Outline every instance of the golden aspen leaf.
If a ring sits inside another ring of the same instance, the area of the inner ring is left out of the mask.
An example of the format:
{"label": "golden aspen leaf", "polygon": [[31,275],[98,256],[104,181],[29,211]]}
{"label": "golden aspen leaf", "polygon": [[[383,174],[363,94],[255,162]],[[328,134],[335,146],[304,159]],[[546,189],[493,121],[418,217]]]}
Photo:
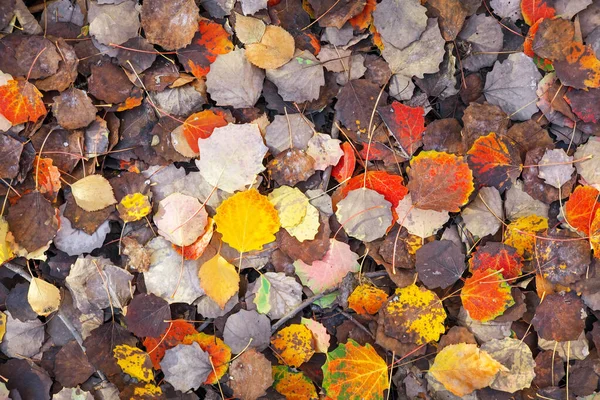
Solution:
{"label": "golden aspen leaf", "polygon": [[594,218],[590,226],[590,245],[593,250],[595,258],[600,258],[600,209],[596,210]]}
{"label": "golden aspen leaf", "polygon": [[275,208],[277,210],[281,225],[285,229],[298,225],[306,215],[306,211],[309,204],[308,198],[299,189],[288,186],[281,186],[269,194],[268,198]]}
{"label": "golden aspen leaf", "polygon": [[219,338],[215,336],[202,333],[197,333],[191,335],[185,336],[183,340],[183,344],[190,344],[194,342],[198,343],[201,349],[209,354],[210,360],[215,370],[209,374],[204,384],[216,384],[218,380],[224,376],[228,369],[229,363],[231,359],[231,349]]}
{"label": "golden aspen leaf", "polygon": [[246,50],[245,55],[249,62],[263,69],[275,69],[282,66],[292,59],[294,55],[295,47],[294,37],[284,29],[278,26],[272,25],[268,25],[259,43],[250,44],[246,45]]}
{"label": "golden aspen leaf", "polygon": [[474,344],[459,343],[447,346],[442,349],[437,355],[429,371],[448,391],[457,396],[464,396],[471,393],[475,390],[487,387],[492,383],[498,372],[508,370],[503,365],[494,359],[487,353],[481,350]]}
{"label": "golden aspen leaf", "polygon": [[535,243],[535,234],[548,229],[548,219],[534,215],[523,217],[521,217],[509,224],[505,232],[503,243],[510,246],[514,247],[519,255],[526,261],[531,260],[533,256]]}
{"label": "golden aspen leaf", "polygon": [[279,393],[286,397],[286,400],[308,400],[319,399],[314,386],[311,380],[306,377],[302,372],[293,372],[286,366],[272,366],[272,372],[274,381],[273,388]]}
{"label": "golden aspen leaf", "polygon": [[138,192],[138,193],[125,195],[116,207],[122,220],[127,223],[139,220],[147,215],[152,211],[152,207],[148,198],[148,197]]}
{"label": "golden aspen leaf", "polygon": [[394,295],[383,308],[384,328],[386,335],[393,337],[405,343],[425,344],[432,341],[437,341],[445,331],[444,322],[446,318],[446,313],[438,296],[432,291],[414,284],[412,284],[406,287],[397,289]]}
{"label": "golden aspen leaf", "polygon": [[124,372],[132,377],[144,382],[150,382],[153,380],[152,365],[150,358],[146,352],[138,348],[127,345],[117,345],[113,350],[113,354],[119,366]]}
{"label": "golden aspen leaf", "polygon": [[315,352],[313,341],[313,336],[312,332],[307,326],[300,324],[293,324],[282,329],[275,334],[271,340],[276,356],[287,365],[294,367],[298,367],[310,359]]}
{"label": "golden aspen leaf", "polygon": [[472,276],[466,279],[463,289],[460,295],[464,308],[472,319],[484,322],[492,320],[501,315],[511,306],[515,304],[510,287],[504,279],[502,273],[493,269],[478,269],[474,271]]}
{"label": "golden aspen leaf", "polygon": [[7,235],[9,231],[9,227],[7,222],[4,218],[0,216],[0,265],[14,258],[14,254],[7,240]]}
{"label": "golden aspen leaf", "polygon": [[27,298],[29,303],[34,312],[41,316],[46,316],[57,310],[60,305],[61,297],[59,289],[55,286],[34,276],[30,283]]}
{"label": "golden aspen leaf", "polygon": [[139,397],[133,397],[136,398],[146,398],[146,397],[143,396],[148,396],[147,398],[156,398],[156,396],[158,396],[162,395],[162,391],[161,388],[151,383],[148,383],[143,386],[138,386],[134,388],[134,395]]}
{"label": "golden aspen leaf", "polygon": [[214,220],[217,225],[216,231],[222,234],[222,240],[240,252],[247,252],[253,250],[261,250],[264,245],[275,240],[275,233],[280,229],[280,223],[277,211],[267,198],[259,193],[255,188],[247,191],[237,193],[225,201],[217,208]]}
{"label": "golden aspen leaf", "polygon": [[356,287],[348,299],[348,303],[349,307],[360,315],[372,314],[372,315],[377,313],[381,307],[386,301],[388,296],[386,292],[374,286],[367,284],[363,284]]}
{"label": "golden aspen leaf", "polygon": [[239,291],[239,275],[234,266],[219,254],[218,254],[202,265],[198,273],[201,287],[205,290],[206,294],[223,309],[230,298]]}
{"label": "golden aspen leaf", "polygon": [[0,341],[3,339],[6,332],[6,328],[7,316],[5,313],[1,312],[0,313]]}
{"label": "golden aspen leaf", "polygon": [[116,199],[115,199],[112,187],[107,179],[100,175],[90,175],[84,178],[83,178],[71,185],[71,189],[77,205],[86,211],[91,212],[100,210],[117,203]]}

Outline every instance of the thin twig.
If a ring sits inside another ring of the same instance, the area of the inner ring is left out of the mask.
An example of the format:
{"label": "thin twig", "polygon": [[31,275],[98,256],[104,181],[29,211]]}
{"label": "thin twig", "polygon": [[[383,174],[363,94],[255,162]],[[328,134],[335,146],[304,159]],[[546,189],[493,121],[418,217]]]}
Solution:
{"label": "thin twig", "polygon": [[366,333],[373,339],[375,340],[375,336],[363,325],[349,314],[343,311],[340,311],[340,314],[347,318],[349,320],[353,323],[360,329]]}

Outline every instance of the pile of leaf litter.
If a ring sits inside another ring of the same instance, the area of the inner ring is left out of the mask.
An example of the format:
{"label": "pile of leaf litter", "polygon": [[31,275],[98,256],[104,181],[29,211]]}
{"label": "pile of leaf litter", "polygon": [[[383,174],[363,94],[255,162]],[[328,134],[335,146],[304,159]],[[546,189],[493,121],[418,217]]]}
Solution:
{"label": "pile of leaf litter", "polygon": [[600,1],[584,0],[305,0],[59,0],[37,1],[5,0],[0,3],[0,243],[0,397],[15,399],[431,399],[592,399],[598,397],[600,333],[600,125]]}

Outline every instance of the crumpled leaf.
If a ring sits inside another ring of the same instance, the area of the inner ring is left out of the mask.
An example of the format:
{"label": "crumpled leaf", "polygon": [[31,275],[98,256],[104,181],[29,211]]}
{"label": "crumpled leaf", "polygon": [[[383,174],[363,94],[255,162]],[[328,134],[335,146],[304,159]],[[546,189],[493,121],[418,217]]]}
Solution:
{"label": "crumpled leaf", "polygon": [[504,219],[504,212],[501,195],[495,187],[483,187],[478,193],[476,198],[464,209],[461,214],[465,223],[466,228],[475,236],[482,238],[486,236],[495,234],[500,228]]}
{"label": "crumpled leaf", "polygon": [[274,379],[273,387],[276,391],[285,396],[287,400],[313,400],[318,398],[315,388],[311,380],[305,376],[303,372],[295,372],[291,370],[286,366],[272,366],[273,381]]}
{"label": "crumpled leaf", "polygon": [[509,370],[500,371],[496,377],[490,385],[490,388],[501,391],[511,393],[530,387],[535,374],[534,369],[536,365],[529,347],[523,341],[511,338],[505,338],[501,340],[492,340],[482,344],[481,351],[488,353],[491,357],[505,366]]}
{"label": "crumpled leaf", "polygon": [[314,100],[319,97],[320,89],[325,83],[324,72],[323,67],[313,55],[306,51],[296,50],[291,60],[282,66],[276,69],[268,69],[266,72],[266,77],[277,86],[279,95],[286,101],[290,101],[299,103]]}
{"label": "crumpled leaf", "polygon": [[113,189],[108,180],[101,175],[97,174],[93,174],[81,179],[71,185],[71,191],[78,206],[86,211],[91,212],[100,210],[117,203],[113,193]]}
{"label": "crumpled leaf", "polygon": [[459,344],[454,344],[444,347],[436,356],[434,361],[429,370],[429,374],[433,375],[446,389],[456,396],[462,397],[471,393],[475,390],[484,388],[490,385],[500,371],[507,371],[507,368],[493,358],[486,352],[478,348],[476,344],[471,344],[461,343]]}
{"label": "crumpled leaf", "polygon": [[230,298],[238,292],[240,280],[239,275],[235,267],[231,264],[219,254],[217,254],[201,266],[199,273],[200,284],[208,296],[218,304],[223,309]]}
{"label": "crumpled leaf", "polygon": [[412,284],[406,287],[396,289],[394,294],[380,311],[383,316],[384,330],[386,335],[394,338],[404,343],[414,343],[419,345],[438,340],[445,331],[444,322],[446,318],[446,313],[437,295],[428,289]]}
{"label": "crumpled leaf", "polygon": [[339,398],[372,400],[382,398],[384,390],[388,388],[388,374],[386,362],[381,358],[370,344],[362,346],[352,339],[348,339],[347,343],[339,344],[337,348],[327,354],[327,360],[322,367],[323,373],[323,387],[328,395],[332,398]]}
{"label": "crumpled leaf", "polygon": [[422,210],[414,205],[410,196],[406,196],[399,203],[395,211],[397,215],[397,221],[399,225],[406,228],[409,233],[424,238],[431,236],[437,232],[450,218],[449,213],[445,211]]}
{"label": "crumpled leaf", "polygon": [[493,269],[479,269],[473,271],[473,275],[465,280],[465,283],[460,295],[464,307],[467,311],[472,319],[484,322],[492,320],[501,315],[511,306],[515,303],[511,293],[510,287],[500,272]]}
{"label": "crumpled leaf", "polygon": [[207,223],[208,213],[197,198],[179,193],[173,193],[159,202],[158,212],[154,215],[153,219],[158,229],[158,233],[166,239],[178,246],[187,246],[192,244],[204,233]]}
{"label": "crumpled leaf", "polygon": [[55,286],[34,276],[30,283],[27,295],[27,299],[32,309],[40,316],[46,316],[59,309],[61,298],[59,289]]}
{"label": "crumpled leaf", "polygon": [[232,247],[241,252],[247,252],[253,250],[261,250],[264,245],[275,240],[275,233],[280,229],[280,223],[277,211],[267,198],[259,193],[255,188],[235,194],[226,200],[218,207],[214,220],[217,225],[216,231],[223,235],[222,240]]}
{"label": "crumpled leaf", "polygon": [[267,348],[270,342],[271,329],[270,325],[270,321],[268,317],[260,314],[254,310],[247,311],[242,309],[236,313],[231,315],[227,319],[223,332],[224,341],[231,349],[232,353],[237,354],[242,352],[247,346],[262,351]]}
{"label": "crumpled leaf", "polygon": [[271,371],[271,362],[262,354],[253,349],[249,349],[234,360],[231,365],[230,370],[231,382],[230,384],[234,392],[234,396],[243,400],[255,400],[266,394],[266,390],[272,386],[274,380]]}
{"label": "crumpled leaf", "polygon": [[334,239],[330,239],[330,247],[323,259],[316,261],[309,265],[300,260],[296,260],[294,263],[295,270],[302,283],[309,287],[314,293],[320,293],[335,286],[341,282],[348,272],[358,272],[360,266],[357,261],[358,255],[350,250],[350,248],[346,243],[340,242]]}
{"label": "crumpled leaf", "polygon": [[416,271],[418,272],[420,281],[424,283],[427,288],[432,289],[438,287],[444,289],[455,283],[462,275],[466,269],[466,265],[464,261],[464,256],[459,246],[449,240],[437,240],[425,244],[416,251],[415,255],[416,259],[415,263]]}
{"label": "crumpled leaf", "polygon": [[298,367],[310,359],[315,352],[313,341],[313,335],[310,329],[301,324],[292,324],[276,332],[271,339],[271,345],[273,346],[275,355],[286,365],[294,367]]}
{"label": "crumpled leaf", "polygon": [[198,145],[202,152],[200,158],[196,162],[201,174],[210,185],[230,193],[243,189],[254,182],[257,174],[265,170],[262,161],[268,150],[264,143],[257,125],[253,124],[247,124],[239,125],[229,124],[226,126],[214,129],[213,134],[207,138],[198,140]]}
{"label": "crumpled leaf", "polygon": [[396,0],[385,0],[379,4],[373,12],[373,22],[382,38],[398,49],[403,49],[417,40],[425,30],[427,26],[427,17],[426,13],[427,9],[417,0],[398,1]]}
{"label": "crumpled leaf", "polygon": [[249,288],[249,298],[256,307],[258,312],[266,315],[272,319],[277,319],[281,318],[301,303],[302,299],[302,286],[293,277],[287,276],[283,273],[267,272],[260,276],[259,280],[255,281]]}
{"label": "crumpled leaf", "polygon": [[337,206],[336,217],[348,235],[366,242],[370,242],[383,237],[393,221],[391,209],[391,203],[386,200],[384,196],[371,189],[363,188],[359,188],[349,192],[345,198],[339,202]]}
{"label": "crumpled leaf", "polygon": [[537,68],[531,59],[522,53],[516,53],[510,55],[503,63],[497,62],[491,72],[487,74],[484,90],[485,96],[488,102],[500,106],[513,120],[525,120],[530,119],[532,115],[538,111],[535,101],[537,100],[536,88],[538,83],[542,77]]}
{"label": "crumpled leaf", "polygon": [[164,358],[160,362],[161,368],[165,375],[165,380],[171,384],[175,389],[183,392],[198,389],[208,377],[212,370],[211,363],[208,354],[202,350],[198,343],[193,342],[188,345],[180,344],[170,349],[166,350]]}
{"label": "crumpled leaf", "polygon": [[386,301],[388,296],[386,292],[374,286],[367,284],[362,284],[357,286],[348,298],[348,306],[360,315],[365,315],[369,314],[373,315],[377,313],[382,306]]}

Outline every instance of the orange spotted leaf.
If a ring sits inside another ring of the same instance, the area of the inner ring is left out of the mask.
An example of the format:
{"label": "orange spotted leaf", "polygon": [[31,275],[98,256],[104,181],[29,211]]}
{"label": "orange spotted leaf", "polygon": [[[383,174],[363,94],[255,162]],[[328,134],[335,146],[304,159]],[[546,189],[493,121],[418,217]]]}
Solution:
{"label": "orange spotted leaf", "polygon": [[218,380],[224,376],[228,368],[228,365],[231,359],[231,349],[219,338],[215,336],[202,333],[197,333],[186,336],[183,340],[183,344],[190,344],[193,342],[197,342],[203,351],[208,352],[211,363],[214,367],[214,371],[210,373],[205,382],[205,384],[216,384]]}
{"label": "orange spotted leaf", "polygon": [[273,384],[273,388],[279,393],[285,396],[286,400],[308,400],[317,399],[318,396],[313,383],[301,372],[293,372],[286,366],[273,366],[272,369],[274,383]]}
{"label": "orange spotted leaf", "polygon": [[199,29],[194,36],[191,44],[182,49],[178,50],[177,55],[179,60],[184,67],[186,71],[192,73],[195,77],[200,78],[205,77],[210,70],[210,66],[216,59],[218,55],[228,53],[233,50],[233,45],[229,33],[224,29],[222,25],[207,19],[202,19],[199,23]]}
{"label": "orange spotted leaf", "polygon": [[375,9],[377,4],[377,0],[367,0],[365,6],[361,12],[349,20],[348,21],[355,30],[363,30],[367,28],[372,24],[373,18],[372,14]]}
{"label": "orange spotted leaf", "polygon": [[488,269],[476,269],[471,277],[466,279],[461,294],[461,298],[464,308],[472,319],[483,322],[492,320],[504,313],[504,311],[514,304],[514,300],[511,294],[511,288],[505,280],[503,276],[499,271]]}
{"label": "orange spotted leaf", "polygon": [[46,109],[42,101],[42,95],[34,85],[24,80],[9,80],[6,85],[0,86],[0,115],[4,116],[12,125],[16,125],[28,122],[35,122],[42,116],[46,114]]}
{"label": "orange spotted leaf", "polygon": [[186,336],[198,333],[191,323],[181,320],[172,321],[166,332],[160,337],[156,338],[148,337],[144,339],[143,343],[155,369],[160,370],[160,362],[164,356],[166,351],[180,344]]}
{"label": "orange spotted leaf", "polygon": [[570,226],[587,235],[590,233],[590,226],[597,211],[600,207],[600,203],[598,202],[600,193],[597,189],[591,186],[578,186],[572,193],[564,205],[565,219]]}
{"label": "orange spotted leaf", "polygon": [[471,259],[469,260],[471,271],[480,270],[485,271],[490,270],[499,271],[507,279],[515,278],[521,275],[523,264],[522,258],[513,247],[507,245],[502,243],[489,242],[484,245],[477,248]]}
{"label": "orange spotted leaf", "polygon": [[61,183],[60,179],[61,175],[57,167],[53,165],[53,160],[49,158],[40,158],[36,156],[34,162],[34,166],[36,173],[38,188],[40,192],[48,199],[52,201],[55,199],[61,187]]}
{"label": "orange spotted leaf", "polygon": [[408,187],[415,207],[426,210],[457,212],[460,211],[460,207],[467,203],[471,194],[474,190],[473,174],[463,157],[443,152],[431,151],[424,151],[411,160],[408,172],[409,180]]}
{"label": "orange spotted leaf", "polygon": [[394,209],[404,197],[408,193],[408,189],[404,185],[404,181],[401,175],[395,175],[382,171],[368,171],[366,174],[366,180],[364,173],[351,178],[344,187],[341,192],[343,199],[350,191],[364,187],[373,190],[384,196],[384,198],[392,204]]}
{"label": "orange spotted leaf", "polygon": [[352,146],[349,142],[344,142],[341,146],[342,152],[343,150],[343,155],[340,159],[337,165],[334,166],[330,175],[339,182],[342,182],[351,177],[354,171],[356,162],[356,157]]}
{"label": "orange spotted leaf", "polygon": [[521,0],[521,10],[524,20],[530,27],[541,19],[546,18],[551,18],[555,16],[556,12],[552,5],[552,0]]}
{"label": "orange spotted leaf", "polygon": [[510,181],[515,179],[520,175],[521,163],[519,149],[514,145],[510,139],[504,136],[499,136],[493,132],[487,135],[479,137],[474,143],[468,153],[468,163],[474,175],[477,182],[480,186],[496,187],[498,190],[502,191],[506,188]]}
{"label": "orange spotted leaf", "polygon": [[191,115],[184,121],[183,133],[186,140],[193,152],[199,153],[198,139],[205,139],[211,136],[213,129],[227,125],[227,122],[224,115],[221,111],[214,112],[211,110],[205,110]]}
{"label": "orange spotted leaf", "polygon": [[372,315],[377,313],[381,307],[386,301],[388,296],[386,292],[374,286],[366,284],[362,284],[355,288],[351,295],[349,296],[348,301],[349,308],[361,315],[371,314]]}
{"label": "orange spotted leaf", "polygon": [[563,60],[554,62],[554,66],[557,76],[563,85],[572,87],[577,89],[594,88],[600,87],[600,61],[596,56],[593,49],[589,46],[573,41],[567,50],[567,57]]}
{"label": "orange spotted leaf", "polygon": [[425,131],[424,110],[422,107],[411,107],[403,104],[395,100],[391,105],[382,106],[378,108],[378,112],[384,122],[405,152],[407,156],[411,156],[422,144],[423,132]]}
{"label": "orange spotted leaf", "polygon": [[293,324],[282,329],[275,334],[271,340],[271,344],[277,357],[287,365],[294,367],[298,367],[311,358],[315,351],[313,340],[313,333],[309,328],[301,324]]}
{"label": "orange spotted leaf", "polygon": [[388,388],[388,370],[386,362],[382,359],[372,346],[368,343],[363,347],[352,339],[348,339],[347,343],[338,345],[336,349],[327,354],[327,359],[322,368],[323,372],[323,387],[330,398],[337,399],[368,400],[382,399],[384,390]]}

